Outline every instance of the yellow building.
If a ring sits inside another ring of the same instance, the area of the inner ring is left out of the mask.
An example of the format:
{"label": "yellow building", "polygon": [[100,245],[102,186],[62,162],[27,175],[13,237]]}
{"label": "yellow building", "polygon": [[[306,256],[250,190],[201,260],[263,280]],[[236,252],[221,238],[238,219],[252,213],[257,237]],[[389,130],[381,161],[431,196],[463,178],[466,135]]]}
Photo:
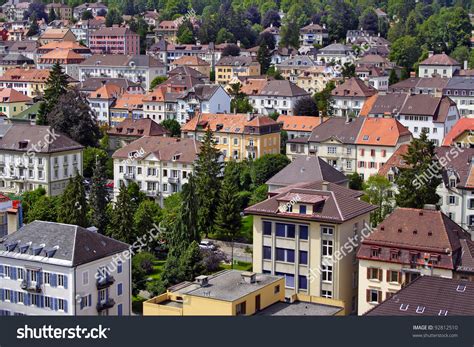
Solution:
{"label": "yellow building", "polygon": [[261,69],[260,64],[252,59],[252,57],[242,56],[227,56],[221,58],[216,64],[216,70],[215,74],[216,82],[222,84],[226,84],[235,77],[239,77],[258,76],[261,74]]}
{"label": "yellow building", "polygon": [[199,114],[181,127],[183,137],[188,137],[202,140],[208,127],[214,134],[216,142],[216,146],[223,154],[226,161],[231,160],[239,161],[243,159],[250,158],[256,159],[265,154],[275,154],[280,153],[280,132],[282,124],[275,121],[267,116],[263,116],[242,114]]}
{"label": "yellow building", "polygon": [[8,69],[0,78],[0,88],[13,88],[18,91],[30,97],[36,97],[42,95],[44,91],[50,72],[49,70],[31,69],[14,68],[12,69]]}
{"label": "yellow building", "polygon": [[359,200],[360,193],[332,183],[320,181],[303,185],[299,188],[286,187],[273,191],[270,198],[246,209],[245,214],[253,216],[253,269],[257,272],[285,276],[286,296],[296,295],[300,297],[307,296],[337,300],[343,303],[346,313],[357,313],[357,264],[355,260],[356,250],[367,230],[366,222],[369,222],[370,213],[376,207]]}
{"label": "yellow building", "polygon": [[9,88],[0,89],[0,113],[1,113],[7,116],[8,119],[20,113],[28,108],[30,106],[26,103],[31,103],[32,99],[29,97],[19,92],[14,89]]}
{"label": "yellow building", "polygon": [[194,282],[184,282],[169,288],[167,292],[143,303],[143,316],[225,316],[276,315],[341,315],[344,311],[340,302],[334,300],[317,298],[293,296],[285,300],[284,277],[265,274],[259,274],[234,270],[225,270],[209,276],[198,276]]}

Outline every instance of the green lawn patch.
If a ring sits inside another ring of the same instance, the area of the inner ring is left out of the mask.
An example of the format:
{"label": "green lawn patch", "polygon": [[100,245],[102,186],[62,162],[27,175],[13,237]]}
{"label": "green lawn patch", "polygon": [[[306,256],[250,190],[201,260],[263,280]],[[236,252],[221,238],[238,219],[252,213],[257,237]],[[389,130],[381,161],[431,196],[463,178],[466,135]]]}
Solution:
{"label": "green lawn patch", "polygon": [[[234,264],[233,268],[234,270],[247,271],[251,271],[252,269],[252,263],[240,261],[235,261]],[[230,264],[221,264],[221,270],[227,269],[231,269],[232,268]]]}

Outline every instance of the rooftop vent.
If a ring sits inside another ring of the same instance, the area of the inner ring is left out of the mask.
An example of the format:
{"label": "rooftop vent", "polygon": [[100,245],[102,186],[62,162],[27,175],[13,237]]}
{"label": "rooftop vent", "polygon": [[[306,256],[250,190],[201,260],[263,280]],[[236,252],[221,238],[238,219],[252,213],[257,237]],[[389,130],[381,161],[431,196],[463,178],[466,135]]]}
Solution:
{"label": "rooftop vent", "polygon": [[252,272],[242,272],[241,275],[242,279],[245,283],[250,284],[256,283],[256,273]]}
{"label": "rooftop vent", "polygon": [[13,251],[16,247],[18,243],[19,242],[16,241],[9,243],[5,245],[6,251]]}
{"label": "rooftop vent", "polygon": [[400,307],[400,311],[407,311],[409,307],[409,304],[401,304]]}
{"label": "rooftop vent", "polygon": [[463,291],[464,293],[466,289],[466,285],[464,284],[459,284],[456,289],[456,291],[462,293]]}
{"label": "rooftop vent", "polygon": [[198,284],[202,287],[204,287],[208,286],[208,283],[209,277],[205,275],[201,275],[195,278],[195,279]]}
{"label": "rooftop vent", "polygon": [[55,255],[56,252],[59,248],[59,246],[54,246],[54,247],[49,249],[45,249],[45,253],[46,257],[51,258]]}
{"label": "rooftop vent", "polygon": [[32,249],[32,254],[36,256],[39,255],[45,246],[45,244],[42,244],[38,246],[34,246]]}

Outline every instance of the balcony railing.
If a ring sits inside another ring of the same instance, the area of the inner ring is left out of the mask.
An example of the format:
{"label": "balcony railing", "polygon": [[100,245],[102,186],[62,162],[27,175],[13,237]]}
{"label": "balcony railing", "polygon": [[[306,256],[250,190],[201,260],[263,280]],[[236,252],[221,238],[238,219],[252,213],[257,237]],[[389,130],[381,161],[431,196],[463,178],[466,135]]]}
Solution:
{"label": "balcony railing", "polygon": [[106,275],[97,279],[96,283],[97,289],[101,289],[106,288],[112,285],[115,281],[114,277],[110,275]]}
{"label": "balcony railing", "polygon": [[115,304],[115,303],[114,299],[110,298],[103,300],[98,302],[97,307],[97,311],[100,312],[106,309],[112,308]]}
{"label": "balcony railing", "polygon": [[135,178],[135,174],[133,173],[124,173],[124,178],[130,180],[136,179]]}
{"label": "balcony railing", "polygon": [[180,181],[181,180],[177,177],[169,177],[168,180],[169,183],[172,184],[178,184]]}
{"label": "balcony railing", "polygon": [[25,290],[29,292],[33,292],[38,293],[42,291],[40,283],[36,282],[28,282],[27,280],[23,280],[20,285],[21,289]]}

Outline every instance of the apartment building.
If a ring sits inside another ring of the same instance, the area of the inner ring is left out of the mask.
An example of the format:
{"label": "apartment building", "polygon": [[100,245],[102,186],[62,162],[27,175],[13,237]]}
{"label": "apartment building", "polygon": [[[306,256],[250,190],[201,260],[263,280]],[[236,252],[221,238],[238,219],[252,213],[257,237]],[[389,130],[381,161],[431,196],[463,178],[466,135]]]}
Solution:
{"label": "apartment building", "polygon": [[69,28],[64,28],[58,29],[52,28],[46,30],[42,33],[38,39],[39,44],[41,45],[45,45],[51,42],[58,42],[67,41],[76,42],[76,38],[75,36]]}
{"label": "apartment building", "polygon": [[171,70],[172,70],[178,67],[188,67],[193,69],[199,72],[208,78],[210,77],[211,67],[210,63],[207,62],[197,56],[183,56],[173,61],[171,65],[170,66]]}
{"label": "apartment building", "polygon": [[474,133],[474,119],[470,118],[460,118],[454,125],[449,132],[444,138],[442,146],[454,146],[464,148],[474,148],[474,139],[472,136]]}
{"label": "apartment building", "polygon": [[449,78],[437,77],[422,78],[420,77],[411,77],[401,81],[394,84],[390,85],[388,89],[388,93],[399,93],[422,94],[427,94],[432,95],[438,97],[443,95],[443,91],[446,86],[450,80]]}
{"label": "apartment building", "polygon": [[133,55],[140,55],[140,36],[126,27],[105,27],[97,30],[90,34],[89,41],[89,47],[94,54]]}
{"label": "apartment building", "polygon": [[227,84],[231,79],[235,77],[254,76],[259,76],[261,73],[260,68],[260,64],[251,57],[241,56],[227,56],[221,58],[216,64],[215,69],[215,73],[216,83]]}
{"label": "apartment building", "polygon": [[449,81],[443,89],[442,91],[443,95],[447,96],[456,103],[459,113],[461,117],[474,117],[474,76],[466,76],[464,77],[456,76],[449,79]]}
{"label": "apartment building", "polygon": [[303,138],[309,138],[314,128],[315,128],[328,119],[322,117],[304,116],[296,116],[280,115],[277,120],[278,122],[283,123],[282,130],[287,131],[288,139]]}
{"label": "apartment building", "polygon": [[47,195],[54,196],[62,194],[70,178],[75,176],[77,172],[82,175],[83,146],[63,135],[54,131],[51,127],[25,124],[2,124],[0,127],[1,131],[0,144],[0,192],[13,194],[17,195],[41,187],[46,190]]}
{"label": "apartment building", "polygon": [[177,40],[177,35],[179,27],[179,25],[178,21],[174,20],[165,20],[160,22],[155,30],[156,36],[161,39],[167,40],[169,42],[176,42]]}
{"label": "apartment building", "polygon": [[254,94],[247,95],[252,106],[257,113],[265,115],[270,115],[276,112],[277,113],[283,115],[294,115],[294,111],[295,103],[300,99],[310,96],[310,94],[295,84],[287,80],[268,80],[259,91]]}
{"label": "apartment building", "polygon": [[111,121],[111,116],[110,109],[114,104],[117,99],[125,92],[120,86],[110,83],[108,84],[104,84],[97,89],[89,95],[87,99],[92,110],[96,116],[99,123],[107,125],[110,125]]}
{"label": "apartment building", "polygon": [[419,63],[418,72],[418,77],[432,77],[437,76],[446,78],[450,78],[454,76],[456,72],[461,69],[461,65],[455,60],[444,53],[439,54],[435,54],[431,51],[428,58]]}
{"label": "apartment building", "polygon": [[121,55],[106,54],[102,55],[94,55],[88,58],[79,65],[79,81],[82,82],[87,79],[92,77],[97,78],[103,77],[110,78],[124,78],[134,82],[140,83],[144,89],[148,90],[153,79],[158,76],[166,76],[166,70],[164,64],[152,57],[144,55]]}
{"label": "apartment building", "polygon": [[300,73],[296,78],[296,85],[312,95],[315,93],[321,92],[326,86],[328,82],[333,81],[337,84],[341,78],[340,73],[336,72],[332,67],[324,66],[314,66]]}
{"label": "apartment building", "polygon": [[208,114],[200,113],[180,128],[184,138],[188,138],[202,140],[208,128],[213,132],[216,143],[216,147],[222,154],[225,161],[232,160],[240,161],[249,158],[255,159],[267,154],[275,154],[280,153],[280,138],[281,124],[266,116],[251,115],[243,114]]}
{"label": "apartment building", "polygon": [[108,11],[108,6],[101,2],[96,2],[94,3],[85,3],[74,7],[73,14],[74,19],[78,20],[82,18],[83,13],[86,11],[90,11],[94,17],[101,15],[105,16]]}
{"label": "apartment building", "polygon": [[76,37],[78,42],[84,42],[88,46],[90,43],[90,35],[95,31],[101,28],[105,27],[105,18],[99,18],[95,18],[86,20],[80,20],[71,26],[71,30]]}
{"label": "apartment building", "polygon": [[21,54],[14,53],[10,53],[0,58],[0,73],[3,74],[6,70],[14,68],[33,68],[35,67],[35,63],[32,59],[28,58]]}
{"label": "apartment building", "polygon": [[351,46],[346,45],[338,43],[333,43],[319,50],[317,56],[317,60],[324,63],[334,63],[342,65],[346,63],[351,62],[353,58],[353,51]]}
{"label": "apartment building", "polygon": [[300,46],[308,46],[312,47],[315,45],[323,46],[327,42],[329,35],[325,25],[322,26],[318,24],[311,22],[309,25],[305,26],[300,29],[299,36]]}
{"label": "apartment building", "polygon": [[161,125],[147,118],[135,119],[128,118],[106,131],[109,138],[109,150],[114,151],[125,146],[138,139],[144,136],[169,136],[170,134],[168,130]]}
{"label": "apartment building", "polygon": [[63,3],[51,3],[46,5],[46,13],[50,13],[51,8],[55,12],[56,16],[63,20],[68,20],[72,19],[72,7],[67,5]]}
{"label": "apartment building", "polygon": [[377,91],[374,87],[366,85],[361,79],[355,77],[351,77],[331,91],[332,99],[332,103],[335,115],[345,117],[357,117],[364,105],[367,99],[377,93]]}
{"label": "apartment building", "polygon": [[32,69],[28,69],[14,68],[6,71],[0,78],[0,88],[12,88],[21,93],[31,98],[39,96],[43,94],[50,71],[48,70]]}
{"label": "apartment building", "polygon": [[64,70],[67,75],[75,79],[79,79],[79,70],[78,65],[87,59],[82,55],[73,51],[73,50],[59,48],[51,51],[42,55],[37,60],[37,67],[40,69],[50,70],[56,64],[60,64]]}
{"label": "apartment building", "polygon": [[161,204],[163,203],[163,199],[172,194],[181,191],[182,187],[188,180],[189,175],[193,172],[193,164],[196,159],[200,149],[200,142],[193,139],[185,139],[156,136],[144,136],[117,150],[113,155],[114,163],[114,197],[116,198],[119,192],[120,187],[127,184],[132,181],[137,183],[141,191]]}
{"label": "apartment building", "polygon": [[11,118],[17,115],[29,107],[28,105],[32,102],[31,98],[16,90],[11,88],[0,88],[0,112],[8,118]]}
{"label": "apartment building", "polygon": [[469,234],[443,213],[434,209],[422,209],[398,208],[387,217],[377,227],[363,242],[357,254],[359,262],[359,277],[358,314],[361,315],[380,303],[392,297],[405,285],[413,281],[420,276],[432,276],[452,278],[457,266],[462,260],[462,250],[460,240],[470,239]]}
{"label": "apartment building", "polygon": [[75,225],[38,221],[34,221],[2,239],[3,246],[0,252],[0,314],[10,316],[26,315],[61,316],[113,316],[131,315],[131,259],[122,255],[129,250],[129,245]]}
{"label": "apartment building", "polygon": [[121,123],[126,119],[131,119],[136,120],[144,118],[143,105],[143,95],[135,93],[131,93],[127,92],[120,95],[115,101],[113,105],[109,108],[110,116],[110,125],[115,126]]}
{"label": "apartment building", "polygon": [[316,67],[321,66],[309,56],[305,55],[297,55],[288,58],[275,66],[277,70],[281,73],[282,77],[294,83],[297,83],[298,76],[311,69]]}
{"label": "apartment building", "polygon": [[[318,189],[288,188],[262,202],[245,209],[245,214],[253,216],[253,271],[285,276],[285,285],[286,297],[297,293],[343,301],[346,313],[357,311],[357,289],[357,265],[353,246],[349,246],[351,238],[358,238],[363,230],[371,212],[375,207],[358,199],[354,194],[355,192],[337,185],[322,183]],[[336,251],[339,253],[343,251],[344,255],[335,261],[334,255]]]}

